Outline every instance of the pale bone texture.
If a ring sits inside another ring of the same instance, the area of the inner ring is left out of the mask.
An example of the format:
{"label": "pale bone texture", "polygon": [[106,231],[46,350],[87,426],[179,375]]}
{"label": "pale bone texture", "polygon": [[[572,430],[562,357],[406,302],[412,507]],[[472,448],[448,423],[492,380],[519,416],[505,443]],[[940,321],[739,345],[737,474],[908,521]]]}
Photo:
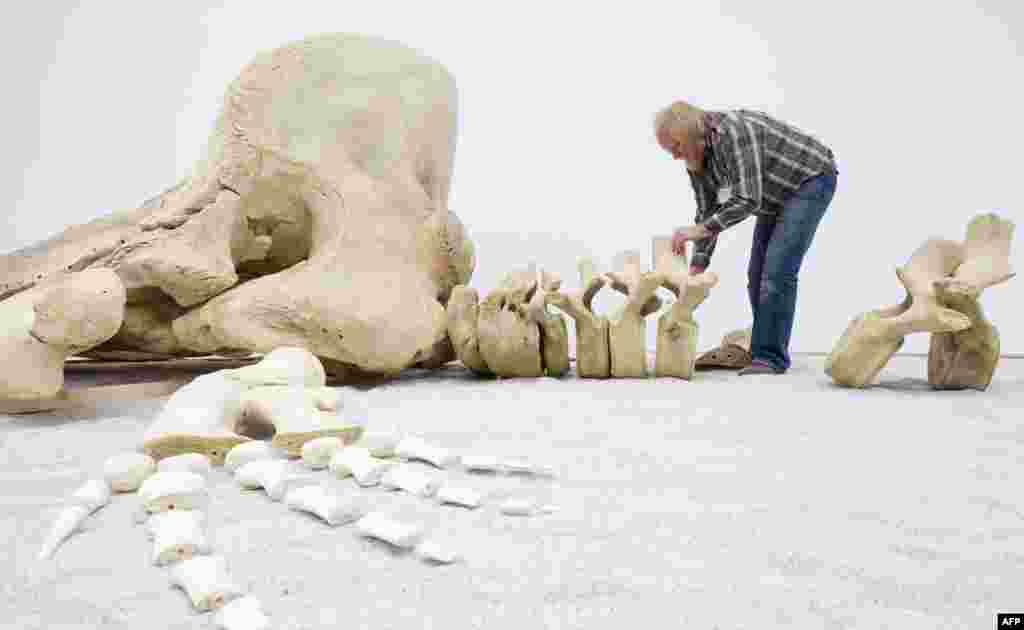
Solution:
{"label": "pale bone texture", "polygon": [[109,457],[105,462],[103,468],[104,477],[113,492],[133,492],[137,490],[144,480],[156,472],[157,465],[154,459],[146,454],[134,452],[126,452]]}
{"label": "pale bone texture", "polygon": [[222,607],[215,616],[214,622],[216,630],[270,630],[270,621],[264,612],[260,603],[255,597],[247,595],[233,600]]}
{"label": "pale bone texture", "polygon": [[303,348],[282,347],[272,351],[255,364],[234,370],[224,370],[202,375],[175,392],[143,436],[143,450],[157,459],[189,452],[203,453],[214,463],[223,463],[227,452],[250,439],[271,437],[271,444],[290,454],[298,456],[305,441],[326,436],[338,436],[348,441],[356,439],[362,428],[349,422],[342,408],[338,391],[325,386],[327,376],[318,358]]}
{"label": "pale bone texture", "polygon": [[116,274],[109,270],[99,269],[65,275],[40,283],[32,288],[0,302],[0,356],[5,357],[0,369],[0,399],[38,399],[56,396],[64,386],[64,359],[95,347],[113,336],[121,326],[126,298],[125,288]]}
{"label": "pale bone texture", "polygon": [[206,537],[203,513],[198,511],[181,511],[177,511],[163,513],[151,523],[153,546],[152,563],[158,566],[164,566],[196,556],[211,553],[211,548]]}
{"label": "pale bone texture", "polygon": [[506,473],[515,474],[539,476],[554,476],[554,470],[547,466],[534,463],[524,459],[515,458],[502,460],[501,467]]}
{"label": "pale bone texture", "polygon": [[192,605],[197,611],[202,612],[219,609],[227,603],[243,595],[243,590],[231,579],[224,557],[203,555],[190,558],[175,565],[171,571],[171,583],[185,591]]}
{"label": "pale bone texture", "polygon": [[454,466],[459,463],[459,456],[448,449],[429,443],[418,436],[406,436],[396,445],[395,452],[398,457],[406,460],[421,461],[442,469]]}
{"label": "pale bone texture", "polygon": [[241,486],[247,489],[263,488],[268,497],[275,501],[281,501],[287,492],[297,487],[316,483],[316,478],[293,468],[291,462],[283,460],[260,460],[244,465],[235,472],[235,479]]}
{"label": "pale bone texture", "polygon": [[401,490],[420,497],[428,498],[436,494],[441,485],[439,480],[428,474],[405,465],[398,465],[389,469],[381,479],[381,485],[387,489]]}
{"label": "pale bone texture", "polygon": [[383,458],[390,458],[395,456],[395,449],[403,437],[397,433],[371,430],[365,430],[354,445],[367,449],[371,456]]}
{"label": "pale bone texture", "polygon": [[340,496],[319,485],[310,485],[290,490],[285,497],[285,503],[289,509],[311,513],[333,526],[348,524],[356,521],[365,514],[365,508],[359,503]]}
{"label": "pale bone texture", "polygon": [[439,503],[446,504],[456,505],[473,509],[480,507],[483,501],[481,493],[471,488],[457,486],[443,485],[437,490],[436,497]]}
{"label": "pale bone texture", "polygon": [[413,551],[419,557],[430,562],[441,564],[451,564],[460,560],[459,554],[433,541],[424,541],[416,545]]}
{"label": "pale bone texture", "polygon": [[416,545],[422,536],[424,531],[420,525],[397,521],[379,512],[373,512],[356,521],[356,529],[361,535],[383,541],[393,546],[403,549],[409,549]]}
{"label": "pale bone texture", "polygon": [[598,271],[592,258],[580,258],[577,263],[581,285],[581,289],[570,291],[554,291],[547,298],[547,302],[573,319],[575,323],[576,347],[576,374],[582,378],[608,378],[611,374],[611,359],[609,344],[609,322],[607,318],[594,312],[592,304],[594,298],[607,281],[604,275]]}
{"label": "pale bone texture", "polygon": [[359,486],[368,487],[379,485],[385,474],[393,467],[395,463],[372,457],[369,450],[361,447],[345,447],[335,452],[328,466],[330,472],[339,478],[353,477]]}
{"label": "pale bone texture", "polygon": [[938,389],[967,389],[986,390],[991,381],[1000,357],[1000,339],[998,330],[986,317],[980,302],[981,293],[987,288],[1006,281],[1015,275],[1008,261],[1015,224],[992,213],[977,216],[969,223],[964,244],[964,261],[956,270],[951,278],[940,281],[936,288],[940,303],[967,316],[971,322],[970,328],[957,332],[935,333],[931,335],[928,365],[928,380],[932,387]]}
{"label": "pale bone texture", "polygon": [[915,251],[906,265],[895,271],[908,293],[901,305],[876,310],[860,315],[852,321],[826,360],[825,371],[838,385],[849,387],[864,387],[870,385],[884,366],[902,345],[906,335],[921,332],[941,333],[965,330],[971,326],[971,320],[967,316],[945,307],[939,301],[936,288],[960,266],[964,259],[964,248],[962,244],[932,237]]}
{"label": "pale bone texture", "polygon": [[146,479],[139,488],[138,494],[145,512],[154,513],[172,510],[191,510],[204,509],[208,504],[208,493],[204,477],[195,473],[176,471],[172,472],[158,472]]}
{"label": "pale bone texture", "polygon": [[186,518],[195,520],[198,525],[205,527],[207,522],[206,517],[206,513],[200,510],[174,510],[152,514],[145,522],[144,529],[147,539],[151,541],[155,539],[157,532],[162,528],[165,521],[174,521],[180,518],[178,515],[185,515]]}
{"label": "pale bone texture", "polygon": [[451,341],[456,356],[463,365],[474,372],[483,375],[493,375],[481,353],[478,329],[479,309],[479,295],[477,290],[467,286],[459,285],[454,287],[446,307],[447,333]]}
{"label": "pale bone texture", "polygon": [[699,327],[693,316],[694,311],[706,298],[718,281],[717,275],[710,271],[691,276],[685,254],[674,254],[671,245],[671,237],[655,237],[652,243],[653,267],[662,277],[662,286],[670,291],[675,297],[675,301],[658,319],[655,367],[655,377],[675,377],[688,380],[693,376],[697,354]]}
{"label": "pale bone texture", "polygon": [[[436,365],[451,357],[443,308],[454,285],[467,283],[475,264],[474,248],[457,216],[447,208],[455,149],[457,96],[454,79],[441,64],[397,42],[353,34],[316,35],[257,55],[228,87],[204,152],[187,177],[134,210],[119,212],[82,226],[74,226],[46,242],[0,258],[0,298],[75,270],[105,268],[116,271],[127,289],[128,304],[148,326],[133,325],[116,341],[121,346],[181,354],[238,351],[267,352],[281,346],[304,346],[345,373],[359,371],[390,375],[412,365]],[[105,310],[106,316],[122,318],[125,304]],[[144,327],[158,332],[149,336],[139,334]]]}
{"label": "pale bone texture", "polygon": [[302,460],[306,467],[312,470],[319,470],[327,467],[335,453],[345,445],[341,439],[336,437],[325,437],[315,439],[305,443],[302,448],[301,453]]}
{"label": "pale bone texture", "polygon": [[111,490],[106,480],[89,480],[75,491],[59,514],[44,542],[38,557],[41,561],[53,556],[59,546],[78,529],[88,516],[109,503],[111,496]]}
{"label": "pale bone texture", "polygon": [[464,469],[468,472],[481,472],[496,473],[502,470],[500,461],[496,456],[476,455],[466,455],[461,458],[461,462]]}
{"label": "pale bone texture", "polygon": [[224,459],[224,468],[233,473],[246,464],[256,461],[284,459],[286,457],[284,453],[266,441],[260,440],[255,440],[240,444],[230,449]]}
{"label": "pale bone texture", "polygon": [[189,472],[201,475],[205,478],[209,476],[212,471],[212,467],[209,458],[199,453],[187,453],[180,455],[174,456],[161,460],[157,465],[157,471],[162,472],[172,472],[176,471],[185,472]]}
{"label": "pale bone texture", "polygon": [[531,499],[515,498],[509,498],[499,505],[499,511],[503,514],[513,516],[530,516],[554,513],[556,510],[555,506],[548,504],[541,504],[535,500]]}
{"label": "pale bone texture", "polygon": [[640,252],[631,250],[618,254],[613,263],[614,270],[605,274],[607,281],[612,288],[626,296],[626,302],[620,310],[609,318],[610,373],[613,378],[642,378],[647,376],[646,325],[646,317],[659,309],[662,303],[655,290],[663,284],[663,274],[656,272],[642,272]]}

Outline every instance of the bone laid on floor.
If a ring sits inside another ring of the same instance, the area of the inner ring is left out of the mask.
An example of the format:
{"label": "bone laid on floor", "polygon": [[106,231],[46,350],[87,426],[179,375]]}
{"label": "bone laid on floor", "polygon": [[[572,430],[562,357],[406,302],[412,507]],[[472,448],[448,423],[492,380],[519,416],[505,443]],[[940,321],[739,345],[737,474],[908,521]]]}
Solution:
{"label": "bone laid on floor", "polygon": [[463,456],[461,460],[463,468],[469,472],[481,472],[496,473],[502,471],[502,466],[500,461],[497,457],[491,456],[479,456],[473,455],[471,456]]}
{"label": "bone laid on floor", "polygon": [[469,508],[476,508],[480,506],[483,500],[482,494],[472,488],[444,485],[437,491],[436,497],[441,504],[451,504]]}
{"label": "bone laid on floor", "polygon": [[133,492],[138,489],[142,482],[156,471],[157,465],[154,459],[148,455],[135,452],[126,452],[112,456],[105,461],[103,469],[104,477],[113,492]]}
{"label": "bone laid on floor", "polygon": [[542,504],[532,499],[510,498],[501,503],[499,509],[502,514],[516,516],[529,516],[541,514],[549,514],[555,512],[557,508],[553,505],[547,504]]}
{"label": "bone laid on floor", "polygon": [[321,486],[312,485],[297,488],[289,491],[285,498],[285,503],[290,509],[312,513],[332,526],[348,524],[354,522],[363,516],[365,512],[361,505],[347,498],[341,496]]}
{"label": "bone laid on floor", "polygon": [[193,606],[198,611],[203,612],[220,608],[230,601],[243,595],[242,589],[232,580],[224,558],[217,556],[196,556],[181,562],[174,566],[171,572],[171,583],[184,590]]}
{"label": "bone laid on floor", "polygon": [[396,455],[400,458],[427,462],[439,468],[446,468],[456,465],[459,461],[459,456],[445,448],[430,444],[419,437],[407,436],[398,443],[395,449]]}
{"label": "bone laid on floor", "polygon": [[158,514],[148,526],[153,538],[153,564],[161,566],[185,560],[211,551],[204,529],[205,517],[201,511],[176,510]]}
{"label": "bone laid on floor", "polygon": [[434,495],[440,487],[440,482],[431,475],[422,472],[405,465],[400,465],[390,468],[381,479],[381,485],[386,488],[402,490],[421,497],[428,498]]}
{"label": "bone laid on floor", "polygon": [[76,531],[88,516],[107,504],[110,500],[111,492],[106,481],[96,480],[89,480],[73,493],[66,506],[62,509],[44,542],[38,557],[41,560],[51,558],[61,544]]}
{"label": "bone laid on floor", "polygon": [[397,521],[379,512],[371,512],[356,522],[356,529],[361,535],[383,541],[401,549],[408,549],[414,546],[419,540],[423,533],[422,527],[418,525]]}
{"label": "bone laid on floor", "polygon": [[180,455],[174,456],[161,460],[157,465],[157,472],[189,472],[197,474],[206,478],[212,472],[212,468],[209,458],[202,454],[198,453],[187,453]]}
{"label": "bone laid on floor", "polygon": [[305,443],[302,447],[301,452],[301,456],[303,461],[308,468],[312,470],[319,470],[327,467],[336,451],[344,447],[344,442],[340,438],[334,437],[324,437],[315,439]]}
{"label": "bone laid on floor", "polygon": [[521,459],[506,459],[502,461],[502,467],[507,473],[514,474],[540,476],[554,476],[554,471],[551,467],[532,463],[527,460]]}
{"label": "bone laid on floor", "polygon": [[270,628],[270,620],[265,614],[259,601],[255,597],[248,595],[233,600],[222,607],[215,616],[214,622],[216,630],[266,630]]}
{"label": "bone laid on floor", "polygon": [[236,471],[235,476],[237,482],[245,488],[250,489],[262,488],[273,501],[281,501],[289,489],[303,485],[308,485],[317,482],[315,477],[293,469],[290,462],[283,460],[262,460],[247,464]]}
{"label": "bone laid on floor", "polygon": [[394,466],[391,462],[372,457],[367,449],[359,447],[346,447],[337,451],[332,458],[329,467],[330,472],[339,478],[353,477],[359,486],[368,487],[378,485],[387,471]]}
{"label": "bone laid on floor", "polygon": [[255,440],[237,445],[228,451],[224,463],[224,468],[233,473],[246,464],[251,462],[263,460],[285,460],[285,454],[268,442]]}
{"label": "bone laid on floor", "polygon": [[459,554],[433,541],[423,541],[414,548],[414,553],[425,560],[439,564],[451,564],[460,560]]}
{"label": "bone laid on floor", "polygon": [[146,479],[140,487],[138,493],[145,511],[150,513],[181,509],[187,510],[204,509],[208,503],[208,495],[205,478],[195,473],[175,471],[171,472],[159,472]]}

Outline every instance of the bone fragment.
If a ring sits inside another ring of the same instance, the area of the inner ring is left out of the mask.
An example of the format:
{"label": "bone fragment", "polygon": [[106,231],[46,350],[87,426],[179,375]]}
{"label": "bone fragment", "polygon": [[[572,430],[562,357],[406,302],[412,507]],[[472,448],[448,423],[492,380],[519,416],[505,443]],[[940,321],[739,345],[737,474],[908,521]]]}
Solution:
{"label": "bone fragment", "polygon": [[139,488],[138,493],[144,510],[150,514],[172,510],[193,510],[204,509],[208,504],[208,494],[205,479],[200,475],[194,473],[173,471],[174,472],[158,472],[146,479]]}
{"label": "bone fragment", "polygon": [[387,489],[400,490],[425,498],[433,496],[440,487],[440,481],[430,475],[405,465],[398,465],[389,469],[381,479],[381,485]]}
{"label": "bone fragment", "polygon": [[396,456],[396,447],[402,438],[398,433],[380,431],[366,430],[354,445],[360,447],[367,449],[372,456],[382,458],[390,458]]}
{"label": "bone fragment", "polygon": [[224,461],[224,468],[233,474],[243,466],[251,462],[265,460],[281,460],[285,459],[285,454],[268,442],[260,440],[256,440],[237,445],[228,451]]}
{"label": "bone fragment", "polygon": [[353,477],[359,486],[368,487],[378,485],[387,471],[393,467],[395,463],[370,456],[369,450],[359,447],[345,447],[335,452],[329,465],[329,471],[339,478]]}
{"label": "bone fragment", "polygon": [[451,564],[459,561],[461,557],[457,553],[440,545],[433,541],[423,541],[414,547],[414,553],[425,560],[439,564]]}
{"label": "bone fragment", "polygon": [[253,596],[247,595],[230,601],[219,610],[215,618],[215,626],[217,630],[270,630],[270,620],[265,614],[259,601]]}
{"label": "bone fragment", "polygon": [[335,453],[345,445],[344,441],[336,437],[327,437],[323,438],[318,438],[305,443],[302,447],[301,452],[301,456],[304,464],[311,470],[319,470],[327,467]]}
{"label": "bone fragment", "polygon": [[459,461],[459,456],[448,449],[431,444],[418,437],[412,436],[407,436],[400,441],[394,450],[399,458],[427,462],[438,468],[447,468],[457,465]]}
{"label": "bone fragment", "polygon": [[471,488],[446,485],[442,485],[438,490],[436,495],[440,504],[451,504],[473,509],[478,508],[481,504],[483,499],[481,494],[477,491]]}
{"label": "bone fragment", "polygon": [[183,561],[174,566],[171,572],[171,583],[184,590],[195,610],[202,612],[219,609],[232,600],[242,596],[244,592],[231,578],[224,558],[218,556],[200,555]]}
{"label": "bone fragment", "polygon": [[292,510],[309,512],[317,516],[332,526],[344,525],[354,522],[364,516],[365,510],[362,506],[333,492],[319,485],[309,485],[290,490],[285,497],[285,504]]}
{"label": "bone fragment", "polygon": [[206,478],[212,473],[212,467],[209,458],[200,453],[185,453],[185,454],[174,456],[161,460],[157,465],[157,472],[189,472],[194,473]]}
{"label": "bone fragment", "polygon": [[109,486],[106,481],[96,480],[89,480],[75,491],[56,519],[49,534],[45,540],[38,557],[41,561],[52,557],[60,545],[77,530],[89,515],[98,510],[109,502],[111,494]]}
{"label": "bone fragment", "polygon": [[402,549],[408,549],[414,546],[419,541],[423,534],[422,526],[396,521],[379,512],[371,512],[356,522],[357,531],[364,536],[380,540]]}
{"label": "bone fragment", "polygon": [[497,457],[491,456],[468,455],[461,458],[463,468],[468,472],[481,472],[496,473],[502,470],[501,462]]}
{"label": "bone fragment", "polygon": [[177,510],[155,515],[150,524],[153,540],[153,564],[161,566],[178,562],[202,554],[209,554],[211,550],[204,529],[204,517],[201,511]]}

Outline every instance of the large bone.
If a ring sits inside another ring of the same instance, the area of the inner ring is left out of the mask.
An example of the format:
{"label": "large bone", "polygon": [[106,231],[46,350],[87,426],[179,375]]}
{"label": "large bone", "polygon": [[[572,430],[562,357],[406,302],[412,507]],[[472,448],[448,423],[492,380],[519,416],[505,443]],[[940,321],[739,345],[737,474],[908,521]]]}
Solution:
{"label": "large bone", "polygon": [[612,377],[625,378],[642,378],[647,376],[646,317],[659,309],[662,303],[655,290],[664,283],[663,274],[656,272],[642,272],[639,251],[626,251],[618,255],[613,266],[616,270],[605,274],[611,287],[626,296],[627,301],[623,307],[609,319],[610,372]]}
{"label": "large bone", "polygon": [[906,335],[921,332],[954,332],[969,328],[971,324],[969,317],[940,305],[936,289],[963,261],[964,249],[961,244],[942,239],[929,239],[914,252],[906,265],[896,270],[897,275],[907,291],[907,296],[901,305],[871,311],[855,318],[839,340],[826,361],[825,371],[837,384],[848,387],[864,387],[872,383],[880,371],[902,345]]}
{"label": "large bone", "polygon": [[970,328],[956,332],[934,333],[931,337],[928,365],[928,381],[936,389],[971,389],[985,390],[990,384],[1000,356],[1000,339],[998,329],[986,318],[980,302],[980,297],[985,288],[1007,281],[1015,275],[1009,264],[1010,247],[1015,224],[992,213],[975,217],[968,226],[964,249],[964,261],[956,270],[952,278],[940,281],[936,288],[939,303],[967,316],[971,322]]}
{"label": "large bone", "polygon": [[125,289],[117,275],[109,270],[98,269],[61,276],[0,302],[0,353],[5,359],[0,369],[0,399],[37,399],[57,396],[64,383],[63,365],[66,358],[93,348],[113,336],[121,326],[126,299]]}
{"label": "large bone", "polygon": [[570,369],[568,334],[566,323],[561,315],[550,312],[547,307],[553,300],[557,301],[558,291],[561,285],[561,278],[556,274],[538,270],[537,275],[537,290],[527,307],[527,319],[539,325],[540,333],[542,364],[545,376],[559,377],[568,373]]}
{"label": "large bone", "polygon": [[242,394],[240,400],[240,418],[236,423],[236,431],[250,432],[249,427],[257,431],[264,427],[272,427],[271,445],[292,456],[300,456],[304,443],[326,437],[336,437],[346,444],[354,442],[362,431],[362,426],[351,423],[347,416],[337,403],[338,391],[328,388],[318,388],[295,386],[265,386],[251,389]]}
{"label": "large bone", "polygon": [[[134,209],[69,229],[45,243],[0,258],[0,298],[72,271],[107,266],[121,276],[142,320],[154,321],[155,337],[134,323],[116,343],[175,354],[233,351],[268,352],[280,346],[303,346],[317,355],[370,373],[393,374],[410,365],[438,365],[447,352],[445,304],[454,285],[467,283],[475,265],[475,251],[458,217],[448,209],[456,130],[456,92],[454,80],[441,64],[396,42],[350,34],[322,34],[259,54],[228,87],[203,155],[186,178]],[[170,299],[185,313],[146,311],[146,302]]]}
{"label": "large bone", "polygon": [[606,317],[595,314],[592,307],[593,298],[606,283],[605,275],[596,272],[593,261],[588,258],[582,258],[577,262],[581,281],[581,289],[568,292],[554,292],[548,296],[548,303],[557,308],[575,321],[576,341],[576,372],[580,378],[606,378],[610,376],[609,322]]}
{"label": "large bone", "polygon": [[176,565],[171,572],[171,583],[185,591],[194,608],[201,612],[219,609],[227,603],[243,595],[242,589],[234,582],[229,573],[224,558],[217,556],[204,556],[191,557]]}
{"label": "large bone", "polygon": [[479,374],[486,375],[494,374],[488,366],[481,353],[478,329],[479,309],[479,296],[477,290],[468,286],[459,285],[454,288],[446,308],[447,332],[459,360],[469,369]]}
{"label": "large bone", "polygon": [[690,276],[685,254],[678,255],[673,252],[671,245],[671,237],[654,237],[652,245],[655,270],[663,276],[663,286],[673,293],[676,299],[669,309],[659,318],[658,323],[655,368],[655,377],[676,377],[688,380],[693,376],[696,358],[699,327],[693,316],[694,311],[707,297],[710,291],[718,282],[717,274],[710,272]]}
{"label": "large bone", "polygon": [[527,308],[538,287],[535,265],[531,265],[529,269],[506,274],[499,286],[488,294],[479,307],[478,329],[480,353],[489,368],[494,374],[505,377],[538,377],[543,375],[543,362],[541,348],[541,331],[537,323],[527,316]]}

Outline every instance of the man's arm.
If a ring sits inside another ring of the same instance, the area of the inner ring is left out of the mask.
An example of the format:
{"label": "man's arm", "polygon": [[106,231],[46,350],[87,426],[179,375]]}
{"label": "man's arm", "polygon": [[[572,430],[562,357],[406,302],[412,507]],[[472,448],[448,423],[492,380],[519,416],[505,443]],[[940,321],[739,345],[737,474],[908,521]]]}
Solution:
{"label": "man's arm", "polygon": [[762,201],[762,147],[756,132],[749,124],[740,118],[738,122],[732,119],[729,124],[722,124],[720,139],[715,149],[715,156],[719,161],[731,188],[731,195],[714,214],[705,218],[702,222],[705,227],[715,234],[741,222],[761,207]]}
{"label": "man's arm", "polygon": [[[717,242],[717,234],[694,242],[694,252],[690,262],[691,272],[699,273],[708,267]],[[697,209],[695,223],[700,224],[709,218],[709,210],[713,207],[709,200],[709,195],[701,177],[688,170],[687,172],[694,190],[697,203]]]}

